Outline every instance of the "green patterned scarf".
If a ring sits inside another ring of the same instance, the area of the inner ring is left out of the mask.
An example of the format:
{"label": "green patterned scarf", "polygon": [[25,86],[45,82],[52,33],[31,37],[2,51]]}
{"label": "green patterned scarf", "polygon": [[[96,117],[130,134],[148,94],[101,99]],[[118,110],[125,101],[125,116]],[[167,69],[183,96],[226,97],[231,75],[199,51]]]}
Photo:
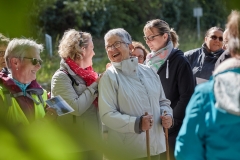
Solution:
{"label": "green patterned scarf", "polygon": [[168,46],[166,46],[155,52],[153,51],[149,54],[148,54],[146,58],[146,62],[145,64],[149,66],[156,72],[158,71],[158,70],[166,60],[167,58],[170,54],[173,48],[173,44],[172,41],[169,41],[167,45]]}

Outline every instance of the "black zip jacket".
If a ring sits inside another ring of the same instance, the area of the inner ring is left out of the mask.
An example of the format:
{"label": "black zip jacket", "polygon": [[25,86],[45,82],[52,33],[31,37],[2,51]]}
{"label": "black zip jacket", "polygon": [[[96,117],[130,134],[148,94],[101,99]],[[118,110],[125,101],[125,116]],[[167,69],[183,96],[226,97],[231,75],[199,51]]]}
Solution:
{"label": "black zip jacket", "polygon": [[231,56],[228,50],[225,50],[218,59],[215,64],[215,70],[222,62],[231,57]]}
{"label": "black zip jacket", "polygon": [[185,115],[185,110],[188,103],[194,91],[195,83],[194,84],[193,74],[190,65],[188,61],[184,56],[183,52],[182,51],[177,49],[173,49],[171,53],[165,62],[159,69],[157,73],[160,77],[161,82],[167,99],[171,100],[171,106],[173,110],[174,125],[173,127],[169,129],[169,135],[171,135],[174,131],[176,136],[180,128]]}
{"label": "black zip jacket", "polygon": [[221,49],[215,52],[209,52],[205,44],[203,44],[201,48],[199,48],[185,52],[184,55],[189,61],[189,62],[191,66],[194,77],[195,79],[196,77],[204,79],[209,80],[215,67],[215,64],[218,59],[220,56],[220,55],[225,51]]}

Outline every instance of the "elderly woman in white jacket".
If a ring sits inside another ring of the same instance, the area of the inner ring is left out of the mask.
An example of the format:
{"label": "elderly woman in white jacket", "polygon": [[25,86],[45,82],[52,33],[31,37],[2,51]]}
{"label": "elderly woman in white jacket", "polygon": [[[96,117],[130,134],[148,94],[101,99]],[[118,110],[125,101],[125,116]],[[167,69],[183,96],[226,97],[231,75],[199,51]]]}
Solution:
{"label": "elderly woman in white jacket", "polygon": [[[99,83],[99,111],[102,122],[106,125],[108,132],[107,142],[111,148],[119,154],[114,157],[114,159],[124,159],[147,158],[146,139],[145,131],[149,129],[150,141],[150,154],[152,159],[159,159],[159,154],[166,151],[163,127],[168,128],[172,127],[172,110],[170,106],[170,101],[166,99],[163,89],[160,82],[159,76],[149,67],[138,63],[137,58],[130,58],[130,53],[133,49],[131,36],[123,29],[119,28],[117,29],[113,29],[107,32],[104,38],[105,42],[105,46],[108,57],[112,64],[103,75]],[[166,115],[163,116],[163,111],[166,111]],[[144,115],[146,111],[149,115]]]}
{"label": "elderly woman in white jacket", "polygon": [[61,58],[60,69],[56,71],[52,78],[51,85],[51,96],[53,97],[59,95],[72,107],[75,111],[69,114],[61,116],[58,119],[59,124],[67,131],[74,140],[79,147],[70,150],[70,152],[74,153],[83,159],[88,160],[102,159],[102,155],[97,153],[94,149],[94,138],[101,139],[101,124],[100,119],[98,113],[98,105],[97,98],[98,94],[97,90],[99,78],[97,73],[93,71],[92,66],[92,58],[95,54],[93,50],[94,46],[93,44],[91,35],[89,33],[76,31],[75,29],[70,29],[65,32],[60,42],[58,52]]}

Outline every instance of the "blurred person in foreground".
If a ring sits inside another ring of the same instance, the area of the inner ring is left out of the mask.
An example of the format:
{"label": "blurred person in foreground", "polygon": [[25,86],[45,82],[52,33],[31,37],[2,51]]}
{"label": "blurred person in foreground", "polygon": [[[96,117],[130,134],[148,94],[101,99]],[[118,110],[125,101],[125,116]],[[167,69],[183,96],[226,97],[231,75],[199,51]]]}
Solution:
{"label": "blurred person in foreground", "polygon": [[2,34],[0,32],[0,72],[2,69],[6,70],[6,65],[4,57],[7,46],[10,40],[10,39],[6,37]]}
{"label": "blurred person in foreground", "polygon": [[95,140],[101,140],[101,122],[99,117],[98,108],[98,83],[100,78],[97,73],[93,70],[92,65],[92,59],[95,54],[94,50],[94,46],[91,34],[86,32],[81,32],[74,29],[68,29],[64,34],[60,42],[58,52],[61,58],[60,67],[55,73],[52,78],[51,85],[51,97],[59,95],[72,107],[75,111],[65,115],[58,118],[59,123],[63,129],[67,131],[78,145],[78,148],[77,148],[71,152],[86,160],[95,160],[102,159],[102,155],[95,150],[96,144],[94,144]]}
{"label": "blurred person in foreground", "polygon": [[228,31],[230,30],[226,29],[223,33],[223,44],[222,48],[224,51],[218,59],[215,64],[215,70],[217,67],[218,66],[225,60],[231,57],[229,52],[228,49]]}
{"label": "blurred person in foreground", "polygon": [[78,158],[68,154],[67,151],[74,148],[74,144],[68,136],[53,123],[32,123],[29,125],[18,127],[14,125],[7,120],[2,116],[0,116],[0,147],[1,151],[0,158],[2,160],[13,160],[17,159],[26,160],[67,160],[65,159],[74,160],[80,160]]}
{"label": "blurred person in foreground", "polygon": [[228,49],[232,58],[227,59],[218,66],[211,77],[210,81],[197,86],[194,94],[189,102],[182,127],[177,138],[175,153],[177,160],[221,160],[225,159],[238,160],[240,156],[240,135],[236,130],[240,125],[240,101],[239,97],[240,93],[240,11],[232,11],[228,18],[228,22],[225,27],[229,30],[228,39]]}
{"label": "blurred person in foreground", "polygon": [[146,59],[146,57],[149,52],[141,42],[133,41],[132,43],[133,47],[134,47],[132,51],[131,56],[134,56],[138,58],[138,63],[139,63],[143,64]]}
{"label": "blurred person in foreground", "polygon": [[223,29],[222,29],[218,27],[210,27],[212,28],[208,29],[205,35],[204,43],[203,43],[201,48],[194,49],[186,52],[185,51],[184,55],[188,60],[191,66],[194,77],[194,79],[196,82],[196,84],[199,84],[209,80],[210,77],[215,67],[215,64],[218,59],[224,51],[222,48],[223,44]]}
{"label": "blurred person in foreground", "polygon": [[[136,159],[143,160],[147,159],[146,136],[145,132],[149,129],[150,141],[150,153],[152,160],[159,159],[159,154],[166,151],[165,141],[163,128],[170,128],[172,125],[172,110],[170,106],[170,101],[166,98],[158,76],[150,67],[138,63],[138,59],[135,57],[130,57],[133,48],[132,43],[132,39],[128,32],[121,28],[108,30],[104,37],[105,43],[105,47],[108,57],[112,64],[103,75],[99,84],[99,109],[101,120],[106,126],[108,131],[107,142],[112,152],[117,151],[115,157],[107,157],[110,159]],[[146,111],[149,115],[144,115]],[[167,113],[164,115],[163,111]]]}
{"label": "blurred person in foreground", "polygon": [[[186,58],[184,56],[181,50],[177,49],[178,45],[178,36],[176,32],[172,29],[169,26],[165,21],[158,19],[153,19],[155,20],[148,21],[144,27],[143,31],[144,33],[144,38],[151,51],[147,56],[146,61],[146,65],[150,66],[159,76],[167,99],[171,100],[171,106],[173,110],[174,126],[170,128],[168,133],[170,153],[171,159],[174,159],[174,149],[177,135],[179,131],[182,124],[183,119],[185,115],[185,110],[194,90],[195,85],[194,84],[193,76],[190,65]],[[164,154],[160,156],[164,158]]]}
{"label": "blurred person in foreground", "polygon": [[[47,101],[47,92],[37,83],[36,79],[36,75],[38,71],[41,67],[42,61],[40,57],[40,53],[43,49],[43,46],[30,39],[18,39],[14,38],[16,39],[11,40],[6,50],[4,58],[6,63],[6,65],[10,72],[10,75],[3,72],[0,73],[0,103],[1,105],[0,110],[0,114],[6,118],[9,122],[18,125],[28,125],[33,122],[40,121],[52,121],[56,119],[57,115],[56,111],[52,108],[46,107],[45,99]],[[44,112],[46,108],[47,112]]]}

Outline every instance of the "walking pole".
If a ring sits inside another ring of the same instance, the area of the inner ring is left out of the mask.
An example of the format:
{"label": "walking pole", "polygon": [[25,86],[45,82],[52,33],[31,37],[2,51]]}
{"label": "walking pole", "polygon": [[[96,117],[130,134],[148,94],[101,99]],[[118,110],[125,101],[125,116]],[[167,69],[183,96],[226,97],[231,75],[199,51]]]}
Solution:
{"label": "walking pole", "polygon": [[[146,142],[147,150],[147,154],[148,160],[151,160],[150,154],[150,150],[149,137],[149,130],[146,130]],[[149,115],[147,114],[149,113],[145,112],[145,116]]]}
{"label": "walking pole", "polygon": [[[166,128],[164,128],[165,134],[166,148],[166,152],[167,160],[170,160],[169,152],[169,148],[168,137],[168,129]],[[168,112],[164,111],[164,115],[168,114],[166,113]]]}

